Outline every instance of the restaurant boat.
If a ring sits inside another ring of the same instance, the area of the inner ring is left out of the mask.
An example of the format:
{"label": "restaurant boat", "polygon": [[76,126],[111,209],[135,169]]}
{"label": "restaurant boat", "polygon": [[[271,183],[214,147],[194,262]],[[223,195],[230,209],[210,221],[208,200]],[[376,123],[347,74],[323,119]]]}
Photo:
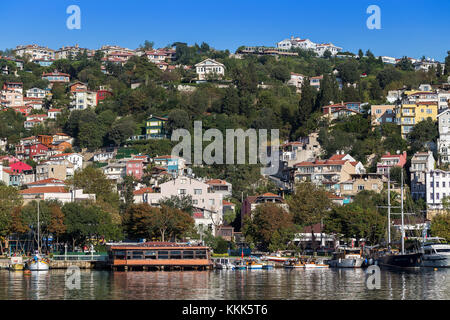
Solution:
{"label": "restaurant boat", "polygon": [[335,268],[360,268],[365,260],[362,255],[362,251],[361,248],[357,248],[339,247],[336,252],[333,253],[332,259],[328,261],[329,266]]}
{"label": "restaurant boat", "polygon": [[183,270],[187,269],[202,270],[211,269],[213,265],[210,253],[210,248],[205,246],[192,246],[184,243],[162,242],[147,242],[143,243],[107,243],[108,259],[108,263],[113,270]]}

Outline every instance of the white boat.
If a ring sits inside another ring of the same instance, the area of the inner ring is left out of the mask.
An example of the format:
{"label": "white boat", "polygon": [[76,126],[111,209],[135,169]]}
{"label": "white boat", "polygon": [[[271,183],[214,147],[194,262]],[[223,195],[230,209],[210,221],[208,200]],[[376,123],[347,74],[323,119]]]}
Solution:
{"label": "white boat", "polygon": [[274,262],[284,263],[293,258],[287,257],[283,257],[279,254],[274,254],[276,255],[271,255],[262,257],[262,260]]}
{"label": "white boat", "polygon": [[27,269],[29,269],[31,271],[45,271],[49,270],[49,262],[48,260],[41,257],[39,253],[36,253],[34,257],[27,262]]}
{"label": "white boat", "polygon": [[263,268],[263,264],[262,263],[258,263],[258,262],[254,260],[251,260],[247,262],[247,269],[254,270],[258,269],[262,269]]}
{"label": "white boat", "polygon": [[306,263],[305,265],[304,263],[304,267],[305,269],[320,268],[329,268],[329,266],[325,264],[315,263]]}
{"label": "white boat", "polygon": [[235,268],[235,267],[230,261],[230,259],[226,258],[221,258],[217,260],[215,264],[217,269],[231,269],[231,270]]}
{"label": "white boat", "polygon": [[360,268],[365,260],[362,255],[362,249],[358,248],[339,247],[335,253],[333,253],[333,257],[328,263],[330,267],[339,268]]}
{"label": "white boat", "polygon": [[429,243],[424,243],[421,249],[423,254],[422,259],[422,267],[450,267],[450,244],[443,243],[437,242],[431,242]]}

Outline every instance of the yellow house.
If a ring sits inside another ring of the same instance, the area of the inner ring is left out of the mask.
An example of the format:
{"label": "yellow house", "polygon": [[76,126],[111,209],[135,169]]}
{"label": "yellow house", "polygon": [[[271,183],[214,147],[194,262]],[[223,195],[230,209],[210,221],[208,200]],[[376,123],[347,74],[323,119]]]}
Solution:
{"label": "yellow house", "polygon": [[403,104],[398,107],[396,114],[396,119],[398,124],[401,125],[401,136],[405,139],[407,135],[412,129],[414,125],[429,118],[430,118],[434,121],[436,121],[438,113],[438,103],[435,101],[425,101],[421,102],[407,104]]}

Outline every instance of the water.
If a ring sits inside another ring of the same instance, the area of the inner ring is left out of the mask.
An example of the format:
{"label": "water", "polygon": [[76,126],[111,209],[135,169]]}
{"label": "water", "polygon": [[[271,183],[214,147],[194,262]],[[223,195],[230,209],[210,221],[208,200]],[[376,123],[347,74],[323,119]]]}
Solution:
{"label": "water", "polygon": [[347,300],[358,299],[385,299],[392,300],[415,299],[419,300],[430,299],[450,299],[450,269],[442,269],[435,271],[431,269],[411,272],[395,272],[381,270],[381,289],[367,290],[365,269],[324,269],[308,270],[296,269],[292,270],[276,269],[273,270],[247,270],[235,271],[229,270],[169,272],[133,272],[81,271],[80,289],[69,290],[65,285],[65,270],[52,270],[45,272],[34,272],[30,275],[26,275],[21,272],[0,271],[0,299],[51,299],[107,300],[112,299],[124,300],[209,299],[227,300],[246,299],[252,300],[263,299],[292,299],[296,300],[323,299],[343,299]]}

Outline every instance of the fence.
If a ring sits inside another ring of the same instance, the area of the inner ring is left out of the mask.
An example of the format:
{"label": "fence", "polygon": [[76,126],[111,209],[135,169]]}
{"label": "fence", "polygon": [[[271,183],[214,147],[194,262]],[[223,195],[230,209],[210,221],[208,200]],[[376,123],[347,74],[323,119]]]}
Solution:
{"label": "fence", "polygon": [[105,261],[109,258],[108,257],[107,255],[55,255],[51,258],[56,261]]}

